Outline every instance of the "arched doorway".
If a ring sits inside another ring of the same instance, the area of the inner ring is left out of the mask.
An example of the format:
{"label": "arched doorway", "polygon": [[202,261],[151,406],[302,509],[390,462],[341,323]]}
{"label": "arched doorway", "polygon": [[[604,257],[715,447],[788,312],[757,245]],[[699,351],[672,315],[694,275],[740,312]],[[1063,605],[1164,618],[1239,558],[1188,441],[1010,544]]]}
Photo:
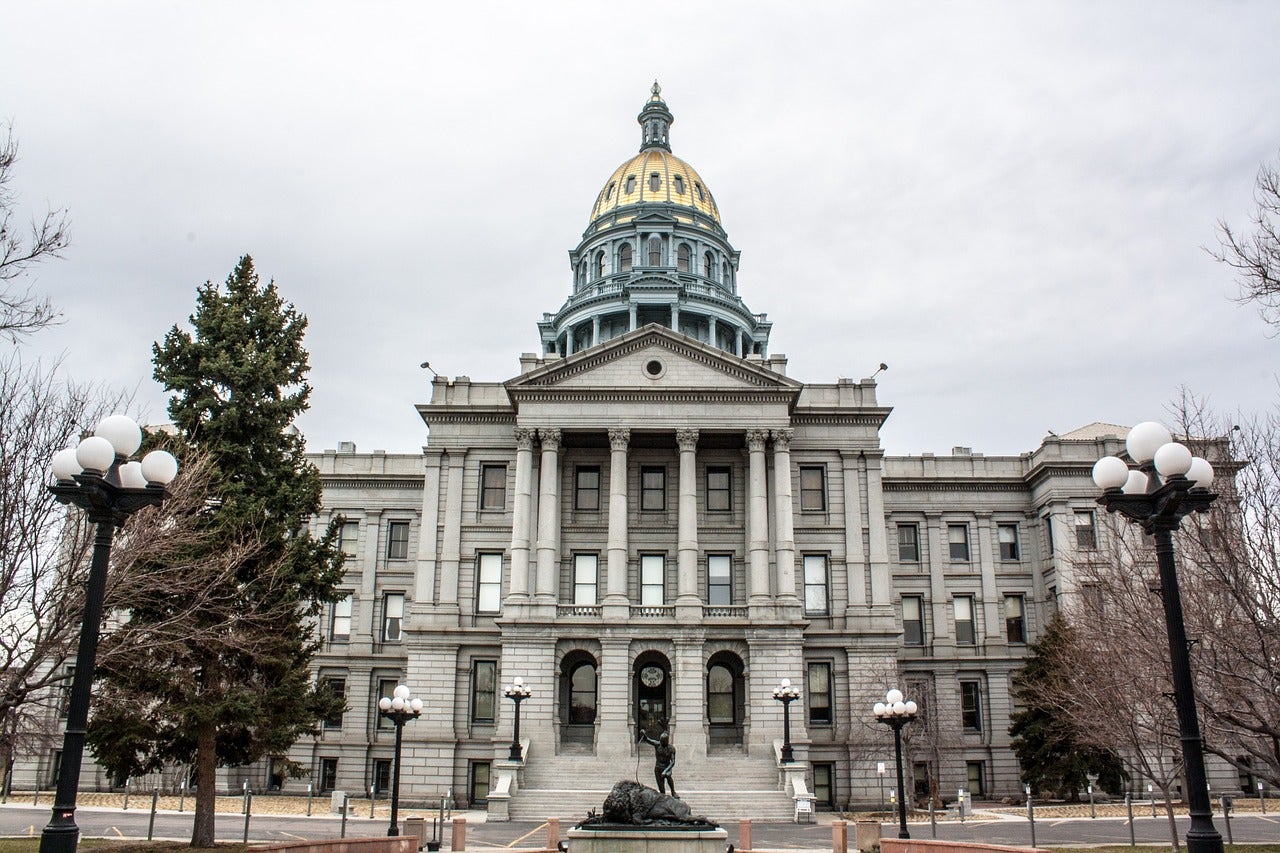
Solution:
{"label": "arched doorway", "polygon": [[592,748],[594,744],[595,725],[597,717],[598,689],[597,662],[591,654],[580,649],[565,656],[561,665],[560,685],[561,701],[561,746]]}
{"label": "arched doorway", "polygon": [[634,717],[636,725],[653,739],[669,726],[670,706],[670,665],[665,655],[655,651],[649,651],[637,656],[633,668],[633,694],[635,698]]}
{"label": "arched doorway", "polygon": [[706,674],[706,707],[709,747],[741,746],[743,740],[743,727],[745,712],[744,666],[738,655],[728,651],[720,651],[711,656],[708,662]]}

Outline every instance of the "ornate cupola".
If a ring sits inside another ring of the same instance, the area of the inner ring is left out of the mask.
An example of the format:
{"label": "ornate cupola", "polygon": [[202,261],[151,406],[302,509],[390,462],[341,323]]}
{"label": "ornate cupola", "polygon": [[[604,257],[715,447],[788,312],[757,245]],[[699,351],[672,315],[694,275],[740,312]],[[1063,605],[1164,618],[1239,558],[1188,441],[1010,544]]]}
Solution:
{"label": "ornate cupola", "polygon": [[570,355],[647,324],[654,322],[741,357],[766,355],[771,325],[764,314],[752,314],[737,294],[737,275],[740,253],[729,244],[713,194],[695,169],[671,153],[670,128],[674,120],[656,81],[637,119],[642,129],[641,151],[614,170],[598,195],[580,244],[569,252],[574,281],[572,294],[558,312],[545,314],[539,328],[544,355]]}

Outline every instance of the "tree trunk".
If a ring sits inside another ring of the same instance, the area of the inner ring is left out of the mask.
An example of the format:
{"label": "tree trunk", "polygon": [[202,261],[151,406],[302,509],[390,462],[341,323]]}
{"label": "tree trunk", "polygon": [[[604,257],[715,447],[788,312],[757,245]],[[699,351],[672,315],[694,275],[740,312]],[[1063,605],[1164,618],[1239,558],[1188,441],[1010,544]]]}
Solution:
{"label": "tree trunk", "polygon": [[1171,791],[1163,791],[1165,799],[1165,809],[1169,824],[1171,835],[1173,852],[1177,853],[1181,850],[1174,807],[1172,800]]}
{"label": "tree trunk", "polygon": [[212,723],[206,723],[200,729],[197,735],[197,748],[195,762],[197,787],[195,799],[195,808],[191,846],[198,848],[215,847],[216,777],[217,760],[216,753],[216,730]]}

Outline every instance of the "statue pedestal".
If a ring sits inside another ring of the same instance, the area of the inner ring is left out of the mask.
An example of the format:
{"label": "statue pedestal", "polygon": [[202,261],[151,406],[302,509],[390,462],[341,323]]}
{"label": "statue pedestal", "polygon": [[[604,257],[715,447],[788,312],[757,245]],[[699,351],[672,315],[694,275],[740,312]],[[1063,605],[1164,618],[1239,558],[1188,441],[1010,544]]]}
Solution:
{"label": "statue pedestal", "polygon": [[727,832],[724,828],[706,829],[688,829],[681,827],[648,826],[593,829],[574,828],[568,831],[567,836],[570,853],[723,853],[727,844]]}

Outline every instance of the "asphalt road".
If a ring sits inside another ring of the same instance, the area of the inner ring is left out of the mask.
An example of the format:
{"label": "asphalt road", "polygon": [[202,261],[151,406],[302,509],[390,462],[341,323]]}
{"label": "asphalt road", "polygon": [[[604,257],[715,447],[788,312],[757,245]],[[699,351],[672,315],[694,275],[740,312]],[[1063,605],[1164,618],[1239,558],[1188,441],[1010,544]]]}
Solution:
{"label": "asphalt road", "polygon": [[[1129,825],[1125,818],[1039,819],[1035,822],[1037,845],[1086,845],[1130,842]],[[1026,846],[1031,842],[1029,822],[1023,816],[981,817],[963,822],[938,822],[936,837],[942,840],[965,840]],[[341,820],[327,815],[311,817],[252,816],[248,836],[251,841],[278,843],[302,839],[338,838],[342,831]],[[149,812],[135,808],[130,810],[81,808],[75,816],[83,834],[90,837],[143,838],[148,834]],[[830,850],[831,830],[829,822],[813,824],[753,824],[753,845],[760,848]],[[530,822],[477,823],[468,827],[468,849],[481,850],[517,846],[535,846],[545,838],[543,826]],[[38,835],[50,816],[49,809],[12,802],[0,808],[0,836]],[[1230,824],[1235,842],[1280,842],[1280,815],[1234,815]],[[158,812],[155,819],[155,838],[189,839],[192,819],[191,813]],[[1169,840],[1168,820],[1162,815],[1154,819],[1148,815],[1135,817],[1134,834],[1138,843],[1164,843]],[[217,839],[237,842],[243,837],[244,821],[242,815],[221,813],[217,817]],[[367,837],[386,833],[386,821],[358,817],[347,820],[347,837]],[[934,836],[929,823],[910,823],[912,837],[928,839]],[[737,843],[737,822],[725,826],[731,843]],[[881,830],[885,837],[896,837],[897,825],[885,824]],[[1185,817],[1178,820],[1179,836],[1185,835],[1188,823]],[[1215,814],[1215,826],[1226,836],[1222,815]]]}

